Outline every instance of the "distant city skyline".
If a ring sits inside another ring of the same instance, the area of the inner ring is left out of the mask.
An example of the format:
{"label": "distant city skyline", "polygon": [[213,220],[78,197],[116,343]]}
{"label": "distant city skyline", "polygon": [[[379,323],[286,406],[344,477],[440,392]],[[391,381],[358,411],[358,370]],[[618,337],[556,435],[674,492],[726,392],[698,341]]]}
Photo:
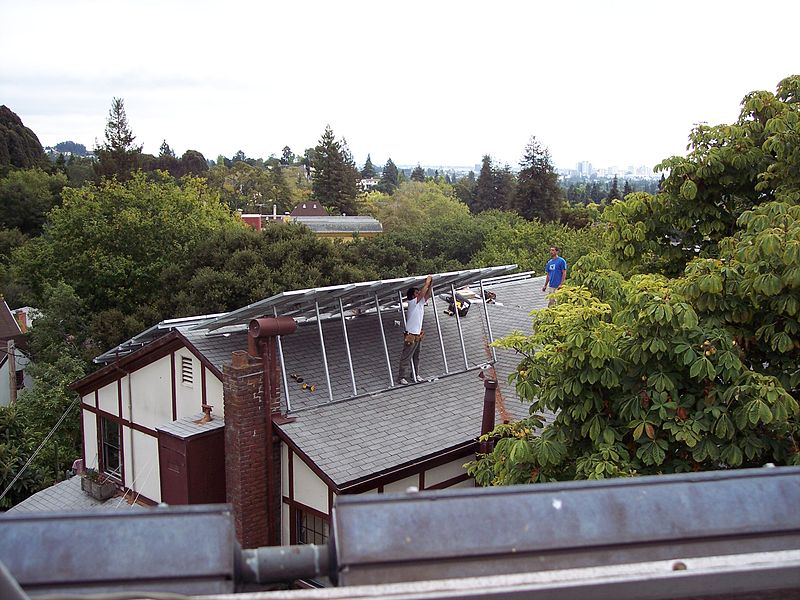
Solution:
{"label": "distant city skyline", "polygon": [[775,0],[762,7],[769,19],[769,61],[742,40],[752,36],[751,3],[743,0],[675,1],[666,5],[624,0],[524,3],[500,0],[489,5],[476,0],[406,1],[400,10],[389,4],[309,0],[301,5],[238,0],[223,4],[210,0],[118,0],[112,3],[0,0],[5,27],[0,40],[0,98],[47,146],[70,140],[92,147],[102,136],[113,97],[123,98],[131,129],[146,153],[157,154],[164,139],[179,155],[192,148],[210,159],[242,151],[252,157],[279,156],[285,145],[297,153],[316,144],[328,124],[339,139],[345,138],[359,167],[370,154],[373,163],[476,165],[486,153],[498,163],[517,167],[531,135],[550,151],[554,166],[567,169],[587,158],[597,165],[657,164],[671,155],[683,155],[694,123],[731,123],[737,119],[741,99],[752,90],[774,90],[780,80],[798,71],[795,24],[800,21],[800,2]]}

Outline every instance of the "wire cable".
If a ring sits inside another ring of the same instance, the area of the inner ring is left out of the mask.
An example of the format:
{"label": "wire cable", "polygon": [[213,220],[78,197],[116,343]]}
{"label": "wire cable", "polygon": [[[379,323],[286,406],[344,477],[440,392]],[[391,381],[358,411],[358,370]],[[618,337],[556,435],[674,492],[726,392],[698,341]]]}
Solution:
{"label": "wire cable", "polygon": [[22,468],[0,495],[0,502],[4,498],[16,482],[30,465],[37,455],[52,436],[64,420],[68,414],[74,407],[80,399],[80,397],[76,397],[44,439],[36,449]]}

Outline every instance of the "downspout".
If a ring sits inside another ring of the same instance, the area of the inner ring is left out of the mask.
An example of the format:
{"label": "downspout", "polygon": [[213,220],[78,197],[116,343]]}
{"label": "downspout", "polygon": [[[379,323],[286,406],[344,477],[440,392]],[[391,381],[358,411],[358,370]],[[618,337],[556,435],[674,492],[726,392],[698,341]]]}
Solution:
{"label": "downspout", "polygon": [[[130,370],[127,374],[128,400],[129,422],[130,422],[129,433],[130,458],[131,464],[131,491],[136,492],[134,486],[137,476],[135,466],[134,435],[134,421],[132,411],[132,385],[131,381],[132,377]],[[123,480],[123,486],[126,484]]]}
{"label": "downspout", "polygon": [[[481,436],[488,434],[494,429],[495,425],[496,392],[498,385],[497,380],[491,379],[484,379],[484,386],[485,390],[481,430]],[[490,440],[480,442],[479,453],[486,454],[493,450],[494,442]]]}
{"label": "downspout", "polygon": [[272,415],[276,406],[279,410],[280,402],[280,393],[275,348],[277,336],[292,334],[296,329],[296,323],[291,317],[268,317],[252,320],[249,325],[249,335],[254,341],[262,359],[263,375],[263,392],[266,405],[266,467],[268,545],[280,545],[278,522],[274,500],[276,490],[273,463],[273,449],[274,440]]}

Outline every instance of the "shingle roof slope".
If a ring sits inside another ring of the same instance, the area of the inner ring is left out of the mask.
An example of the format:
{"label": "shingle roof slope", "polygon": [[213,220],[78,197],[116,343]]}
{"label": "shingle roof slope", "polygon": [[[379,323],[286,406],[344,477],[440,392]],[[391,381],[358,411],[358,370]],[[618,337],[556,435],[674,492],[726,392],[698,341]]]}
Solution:
{"label": "shingle roof slope", "polygon": [[[403,324],[398,302],[381,315],[389,356],[388,367],[379,326],[374,311],[345,319],[358,395],[353,392],[341,319],[322,321],[333,403],[328,392],[317,323],[311,321],[300,326],[294,334],[281,338],[287,373],[302,377],[304,383],[315,385],[315,391],[303,390],[300,383],[288,378],[289,390],[282,390],[282,408],[297,419],[277,427],[341,487],[471,441],[480,434],[484,388],[478,369],[489,361],[488,335],[482,302],[474,300],[467,316],[461,320],[467,371],[455,318],[442,314],[447,304],[437,297],[425,308],[425,339],[421,353],[421,376],[431,380],[410,387],[397,385],[397,370],[402,344]],[[546,307],[547,300],[541,290],[543,278],[532,278],[485,287],[498,295],[495,303],[488,305],[494,340],[517,330],[530,331],[530,310]],[[232,351],[247,349],[247,332],[241,328],[210,332],[187,325],[178,329],[196,349],[218,369],[230,362]],[[527,417],[529,406],[520,401],[513,386],[506,381],[521,359],[512,350],[496,349],[497,361],[494,367],[499,383],[497,422]],[[441,329],[444,359],[436,324],[436,315]],[[394,378],[395,387],[390,387],[389,368]]]}
{"label": "shingle roof slope", "polygon": [[[284,348],[289,368],[305,365],[304,381],[323,382],[314,394],[291,389],[290,396],[297,420],[278,427],[339,486],[350,485],[368,477],[441,452],[474,439],[480,434],[484,388],[476,370],[463,372],[463,357],[457,335],[457,323],[451,316],[440,319],[448,365],[455,374],[440,376],[444,369],[430,306],[425,317],[426,337],[421,357],[421,370],[424,377],[440,377],[432,381],[410,386],[402,386],[340,402],[329,403],[320,367],[313,365],[314,345],[306,330],[285,338]],[[530,326],[530,311],[547,305],[541,289],[542,278],[537,278],[490,288],[497,293],[497,303],[488,305],[495,339]],[[361,328],[348,326],[351,342],[357,330],[359,341],[372,351],[358,351],[353,347],[354,363],[358,360],[363,369],[357,372],[368,374],[363,385],[388,386],[385,361],[371,337],[367,323],[375,330],[373,337],[380,335],[373,315]],[[520,360],[513,351],[498,349],[496,367],[505,411],[499,408],[498,423],[502,418],[519,419],[528,415],[528,405],[520,402],[513,387],[506,381]],[[474,366],[487,361],[482,304],[475,302],[462,322],[469,365]],[[328,332],[323,328],[329,360],[337,366],[330,371],[334,400],[352,394],[346,364],[332,323]],[[402,329],[394,325],[392,315],[384,315],[392,369],[396,369],[400,351]],[[437,301],[437,310],[445,305]]]}
{"label": "shingle roof slope", "polygon": [[5,300],[2,300],[2,304],[0,304],[0,340],[16,339],[22,336],[22,333],[16,320],[12,314]]}

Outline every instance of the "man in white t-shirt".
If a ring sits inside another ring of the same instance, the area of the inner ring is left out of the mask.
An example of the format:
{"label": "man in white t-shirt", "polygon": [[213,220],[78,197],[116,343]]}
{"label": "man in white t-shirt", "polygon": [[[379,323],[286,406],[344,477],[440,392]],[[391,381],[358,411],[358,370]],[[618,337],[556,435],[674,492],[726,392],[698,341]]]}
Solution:
{"label": "man in white t-shirt", "polygon": [[[431,297],[432,276],[428,275],[421,289],[414,287],[408,288],[407,295],[406,328],[404,335],[404,344],[400,359],[399,372],[399,384],[408,385],[414,378],[416,372],[416,381],[424,380],[419,373],[419,359],[421,344],[424,334],[422,326],[423,322],[425,302]],[[414,372],[410,369],[413,360]]]}

